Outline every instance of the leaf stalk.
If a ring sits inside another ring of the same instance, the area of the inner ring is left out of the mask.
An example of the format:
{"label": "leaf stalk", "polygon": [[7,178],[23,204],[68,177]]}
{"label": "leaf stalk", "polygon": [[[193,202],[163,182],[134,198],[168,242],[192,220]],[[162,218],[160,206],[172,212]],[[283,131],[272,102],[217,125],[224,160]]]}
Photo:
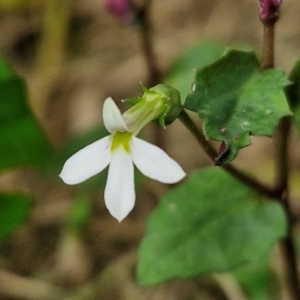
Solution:
{"label": "leaf stalk", "polygon": [[[278,192],[272,189],[258,181],[254,178],[244,173],[232,165],[230,164],[226,164],[221,166],[225,170],[230,174],[242,182],[251,187],[258,192],[270,198],[274,198]],[[179,117],[179,119],[185,126],[194,136],[198,142],[205,152],[215,164],[216,161],[217,153],[213,147],[206,139],[202,132],[198,128],[188,114],[183,110]]]}

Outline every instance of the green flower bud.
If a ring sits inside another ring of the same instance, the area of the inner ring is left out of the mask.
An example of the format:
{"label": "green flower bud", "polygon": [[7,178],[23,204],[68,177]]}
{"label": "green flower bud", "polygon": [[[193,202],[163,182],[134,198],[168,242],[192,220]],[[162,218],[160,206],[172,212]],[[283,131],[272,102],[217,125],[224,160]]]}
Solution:
{"label": "green flower bud", "polygon": [[157,119],[160,125],[164,127],[172,123],[179,115],[182,109],[179,92],[175,89],[170,86],[162,84],[160,84],[148,89],[142,85],[141,86],[144,92],[143,96],[138,98],[124,100],[124,101],[133,105],[130,109],[126,111],[123,115],[124,120],[129,130],[130,131],[136,134],[145,126],[150,122]]}
{"label": "green flower bud", "polygon": [[179,91],[174,88],[168,85],[164,84],[159,84],[149,89],[152,91],[162,95],[160,96],[163,98],[167,105],[167,110],[158,118],[161,126],[165,127],[165,126],[170,124],[177,119],[182,110],[182,108]]}

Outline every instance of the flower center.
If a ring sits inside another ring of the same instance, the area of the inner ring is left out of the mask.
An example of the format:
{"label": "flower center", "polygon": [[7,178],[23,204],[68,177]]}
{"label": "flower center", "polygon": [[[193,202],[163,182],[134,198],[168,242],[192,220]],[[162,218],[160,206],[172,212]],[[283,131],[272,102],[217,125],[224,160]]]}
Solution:
{"label": "flower center", "polygon": [[116,150],[119,147],[123,147],[125,151],[129,153],[130,151],[130,142],[133,135],[133,133],[131,132],[120,132],[116,131],[113,135],[112,139],[111,150],[112,152]]}

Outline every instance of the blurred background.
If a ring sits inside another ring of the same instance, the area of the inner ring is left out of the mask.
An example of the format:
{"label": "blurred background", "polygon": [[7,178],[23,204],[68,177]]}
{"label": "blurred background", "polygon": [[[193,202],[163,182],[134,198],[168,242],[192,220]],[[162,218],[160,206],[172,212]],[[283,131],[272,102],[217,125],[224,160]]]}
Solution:
{"label": "blurred background", "polygon": [[[91,142],[100,138],[104,133],[102,127],[102,104],[106,97],[111,96],[118,102],[122,99],[141,96],[140,82],[151,88],[151,83],[167,82],[174,65],[184,52],[200,42],[210,41],[226,47],[252,48],[260,55],[261,49],[262,27],[258,18],[258,1],[212,0],[152,0],[147,11],[150,38],[145,42],[145,32],[139,25],[121,22],[109,12],[103,0],[0,0],[0,53],[24,79],[28,87],[29,104],[57,154],[47,165],[47,171],[43,172],[30,168],[19,168],[0,174],[0,190],[27,192],[34,195],[34,204],[29,220],[10,236],[0,248],[0,300],[23,299],[64,299],[68,300],[111,299],[129,300],[140,299],[167,300],[200,299],[242,299],[243,295],[233,279],[226,275],[194,280],[177,280],[154,287],[143,288],[138,285],[135,278],[136,254],[138,245],[143,235],[147,218],[162,196],[170,187],[137,176],[137,203],[129,217],[119,224],[106,210],[103,199],[103,187],[105,183],[105,174],[100,175],[79,187],[66,186],[57,177],[66,158]],[[176,121],[158,137],[155,125],[150,126],[140,134],[150,142],[160,142],[167,152],[180,163],[187,173],[212,164],[180,121]],[[299,26],[299,13],[300,5],[299,1],[285,0],[276,34],[276,65],[288,72],[292,67],[300,49]],[[252,146],[242,150],[234,164],[253,172],[266,182],[272,182],[274,166],[272,159],[275,150],[271,140],[267,138],[254,138]],[[295,197],[300,193],[297,187],[299,160],[298,151],[292,151],[291,155],[295,169],[292,181]],[[159,74],[152,78],[147,49],[151,49],[152,63]],[[146,4],[142,0],[136,2],[139,8]],[[294,202],[295,211],[300,211],[300,205]],[[292,142],[295,147],[299,146],[296,137]]]}

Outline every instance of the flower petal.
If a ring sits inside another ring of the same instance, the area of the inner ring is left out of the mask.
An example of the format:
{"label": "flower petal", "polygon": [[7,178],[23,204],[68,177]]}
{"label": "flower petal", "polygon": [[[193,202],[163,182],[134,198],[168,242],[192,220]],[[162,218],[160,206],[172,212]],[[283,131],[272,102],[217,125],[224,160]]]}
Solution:
{"label": "flower petal", "polygon": [[115,131],[119,131],[122,132],[127,131],[127,127],[124,121],[121,113],[119,109],[114,101],[111,97],[109,97],[104,101],[103,108],[103,121],[105,126],[107,130],[111,133]]}
{"label": "flower petal", "polygon": [[131,157],[134,163],[139,170],[146,176],[152,179],[165,183],[175,183],[179,181],[184,178],[186,174],[177,162],[168,156],[163,150],[156,146],[133,136],[131,146]]}
{"label": "flower petal", "polygon": [[109,164],[111,157],[110,145],[111,141],[111,136],[107,136],[87,146],[76,153],[67,160],[63,167],[61,174],[59,175],[65,183],[70,184],[76,184],[82,182],[91,177],[102,171]]}
{"label": "flower petal", "polygon": [[107,182],[105,189],[104,196],[106,206],[112,216],[116,218],[120,222],[126,217],[133,208],[135,203],[134,175],[134,169],[132,161],[129,154],[121,147],[113,152],[109,168]]}

